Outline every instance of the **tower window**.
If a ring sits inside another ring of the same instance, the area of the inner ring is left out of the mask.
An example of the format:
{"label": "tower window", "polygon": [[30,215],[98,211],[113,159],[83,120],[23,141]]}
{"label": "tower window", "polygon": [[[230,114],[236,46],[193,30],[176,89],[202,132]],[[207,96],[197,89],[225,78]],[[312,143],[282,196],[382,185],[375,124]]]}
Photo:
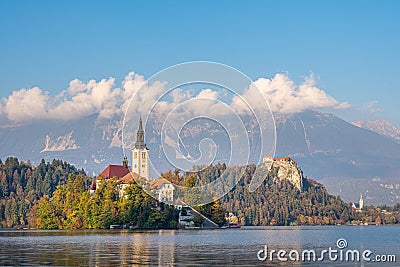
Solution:
{"label": "tower window", "polygon": [[146,157],[146,153],[144,152],[142,152],[142,159],[145,159]]}
{"label": "tower window", "polygon": [[134,159],[137,159],[137,152],[134,152]]}

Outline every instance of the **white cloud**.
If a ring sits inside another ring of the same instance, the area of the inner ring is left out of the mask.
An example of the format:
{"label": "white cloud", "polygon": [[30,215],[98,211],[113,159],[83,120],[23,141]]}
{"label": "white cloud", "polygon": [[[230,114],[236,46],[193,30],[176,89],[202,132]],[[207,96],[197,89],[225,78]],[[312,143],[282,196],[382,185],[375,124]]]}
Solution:
{"label": "white cloud", "polygon": [[68,87],[67,91],[71,96],[77,95],[75,94],[85,91],[86,87],[84,83],[81,81],[77,79],[73,79],[69,84],[69,89]]}
{"label": "white cloud", "polygon": [[[93,80],[86,82],[76,79],[71,81],[68,88],[55,97],[50,96],[48,92],[44,92],[37,87],[15,91],[0,103],[0,114],[2,121],[7,120],[15,122],[24,122],[37,119],[61,119],[66,120],[78,118],[96,113],[102,118],[109,118],[115,115],[123,115],[134,95],[133,111],[150,110],[157,99],[165,90],[165,84],[158,82],[148,85],[144,77],[131,71],[123,80],[120,88],[116,87],[114,78],[103,79],[99,81]],[[336,108],[341,109],[350,107],[347,102],[340,102],[328,95],[318,87],[312,74],[303,81],[300,85],[296,85],[287,74],[276,74],[272,79],[260,78],[253,83],[258,87],[252,86],[241,95],[232,98],[232,103],[227,103],[234,111],[243,112],[248,109],[243,99],[253,108],[266,108],[262,96],[268,101],[273,112],[282,113],[291,113],[300,112],[308,109],[327,108]],[[170,93],[171,101],[159,101],[157,105],[157,112],[168,112],[176,105],[187,100],[201,100],[196,105],[196,101],[191,101],[186,110],[193,114],[202,113],[206,110],[213,113],[225,114],[228,106],[218,102],[221,93],[210,89],[204,89],[194,96],[189,92],[178,88]],[[373,109],[376,103],[371,101],[369,109]]]}
{"label": "white cloud", "polygon": [[[289,77],[287,74],[276,74],[272,79],[260,78],[254,82],[254,85],[249,88],[242,96],[250,105],[253,108],[265,108],[265,102],[262,98],[259,92],[260,91],[269,104],[272,111],[278,113],[289,114],[311,109],[324,108],[337,108],[342,109],[351,106],[346,102],[339,102],[332,97],[328,95],[322,90],[317,87],[313,74],[306,78],[300,85],[296,85]],[[232,105],[237,111],[244,111],[247,109],[242,100],[238,97],[234,97]]]}
{"label": "white cloud", "polygon": [[96,113],[100,113],[100,117],[104,117],[108,118],[119,112],[119,106],[121,91],[119,88],[114,88],[115,78],[110,78],[108,79],[103,79],[98,82],[91,80],[87,83],[78,80],[74,80],[70,83],[70,87],[65,91],[69,94],[63,94],[67,96],[59,103],[58,103],[51,108],[48,113],[48,117],[62,119],[72,119]]}
{"label": "white cloud", "polygon": [[382,111],[384,110],[376,105],[378,105],[378,101],[374,100],[368,102],[361,107],[361,111],[365,113],[374,114]]}
{"label": "white cloud", "polygon": [[8,119],[12,121],[28,121],[34,119],[42,119],[47,117],[47,112],[49,97],[47,92],[43,93],[39,87],[35,87],[30,89],[22,89],[18,91],[14,91],[5,101],[4,107],[4,111],[7,115]]}
{"label": "white cloud", "polygon": [[81,81],[76,79],[70,82],[69,88],[58,95],[54,97],[50,97],[48,92],[43,92],[40,88],[36,87],[29,89],[22,89],[14,92],[7,98],[3,98],[2,112],[8,120],[16,122],[23,122],[41,119],[60,119],[67,120],[98,113],[100,117],[110,117],[120,112],[120,107],[121,89],[114,88],[115,78],[103,79],[98,82],[91,80],[87,83]]}
{"label": "white cloud", "polygon": [[204,89],[195,97],[199,99],[202,98],[210,99],[214,100],[218,99],[218,92],[214,91],[210,89]]}

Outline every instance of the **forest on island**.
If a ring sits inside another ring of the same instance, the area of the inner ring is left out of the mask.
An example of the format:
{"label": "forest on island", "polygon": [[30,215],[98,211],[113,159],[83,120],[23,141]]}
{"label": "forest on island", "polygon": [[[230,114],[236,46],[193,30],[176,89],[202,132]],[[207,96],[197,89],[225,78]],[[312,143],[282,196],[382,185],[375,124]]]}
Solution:
{"label": "forest on island", "polygon": [[44,196],[33,208],[36,215],[36,226],[41,229],[105,229],[112,225],[128,225],[134,228],[148,229],[157,229],[178,228],[178,211],[171,206],[160,203],[142,190],[137,184],[133,182],[126,189],[124,198],[120,198],[116,189],[117,185],[117,179],[112,178],[102,183],[92,196],[87,189],[87,177],[81,174],[79,175],[71,175],[66,183],[57,187],[52,196],[53,197]]}

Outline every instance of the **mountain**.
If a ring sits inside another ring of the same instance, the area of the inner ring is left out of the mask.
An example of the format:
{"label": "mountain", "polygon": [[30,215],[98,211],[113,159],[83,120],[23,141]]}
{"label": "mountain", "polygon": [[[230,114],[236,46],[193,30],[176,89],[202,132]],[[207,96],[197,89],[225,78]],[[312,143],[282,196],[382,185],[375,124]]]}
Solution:
{"label": "mountain", "polygon": [[400,129],[399,129],[389,122],[385,120],[376,120],[374,121],[365,121],[353,122],[353,125],[369,130],[373,131],[384,136],[386,136],[392,138],[397,142],[400,143]]}
{"label": "mountain", "polygon": [[347,201],[355,202],[361,192],[365,197],[367,204],[392,204],[400,201],[400,168],[398,162],[400,158],[400,145],[392,139],[368,130],[357,127],[333,115],[314,111],[309,111],[289,116],[276,116],[278,138],[277,149],[277,155],[282,156],[287,155],[296,159],[306,175],[323,183],[330,193],[341,195]]}
{"label": "mountain", "polygon": [[111,163],[119,163],[122,156],[121,144],[114,140],[115,135],[118,135],[120,122],[119,120],[99,120],[97,114],[95,114],[81,119],[68,121],[55,120],[38,122],[34,122],[25,125],[4,127],[0,128],[0,145],[2,148],[0,154],[1,159],[10,156],[15,156],[21,159],[29,160],[34,164],[38,164],[43,157],[46,161],[50,161],[54,158],[65,160],[72,163],[78,167],[83,168],[89,173],[94,175],[99,173],[105,166]]}
{"label": "mountain", "polygon": [[[344,200],[354,202],[358,200],[359,194],[363,194],[366,204],[391,204],[400,202],[400,164],[400,144],[393,139],[349,123],[331,114],[314,111],[307,111],[290,115],[275,114],[277,130],[277,144],[276,157],[289,156],[297,161],[305,175],[323,183],[330,193],[340,195]],[[101,119],[95,114],[81,119],[66,121],[50,120],[15,126],[0,127],[0,158],[4,159],[9,156],[15,156],[23,160],[28,160],[37,165],[43,157],[47,161],[57,158],[73,163],[76,167],[84,168],[88,174],[96,175],[109,164],[120,164],[123,158],[122,141],[122,123],[120,118],[108,119]],[[215,159],[223,162],[228,159],[231,152],[229,137],[224,129],[215,122],[195,120],[183,127],[181,134],[181,150],[184,150],[188,158],[195,159],[201,156],[200,141],[210,137],[218,146]],[[164,157],[160,140],[160,123],[153,121],[146,128],[146,143],[150,150],[151,163],[161,171],[173,168]],[[260,147],[261,143],[256,138],[249,143],[253,147]],[[245,124],[252,124],[251,118],[246,118]],[[251,158],[250,162],[256,162],[257,158]]]}

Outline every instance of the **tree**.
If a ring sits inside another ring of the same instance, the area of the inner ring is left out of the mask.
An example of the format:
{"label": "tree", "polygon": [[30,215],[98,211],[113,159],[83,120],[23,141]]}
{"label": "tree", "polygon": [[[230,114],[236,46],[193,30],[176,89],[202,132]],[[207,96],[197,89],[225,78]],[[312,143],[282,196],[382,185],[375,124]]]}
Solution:
{"label": "tree", "polygon": [[37,227],[41,229],[57,229],[61,228],[60,222],[56,211],[54,206],[50,201],[48,196],[46,195],[39,201],[36,214],[37,216]]}
{"label": "tree", "polygon": [[193,223],[194,223],[196,227],[201,227],[204,222],[204,218],[200,215],[197,213],[196,212],[193,219]]}

